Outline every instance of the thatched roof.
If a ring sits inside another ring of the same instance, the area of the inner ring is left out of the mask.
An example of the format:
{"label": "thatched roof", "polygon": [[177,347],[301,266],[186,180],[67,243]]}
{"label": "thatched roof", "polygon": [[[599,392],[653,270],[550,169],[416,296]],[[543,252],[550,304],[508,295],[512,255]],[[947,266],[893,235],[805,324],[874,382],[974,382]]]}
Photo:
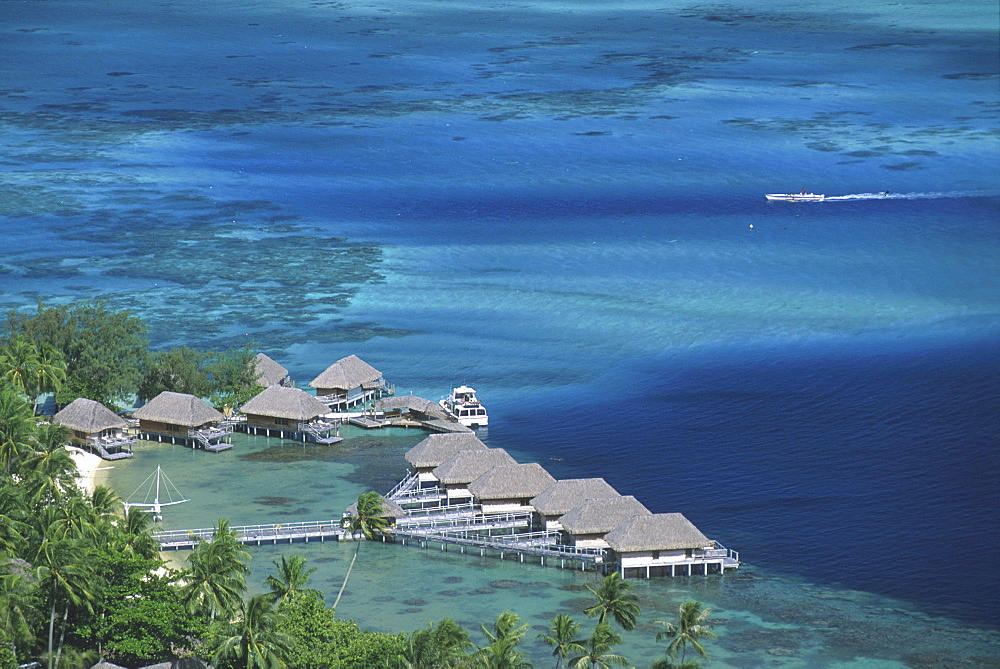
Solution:
{"label": "thatched roof", "polygon": [[74,430],[90,434],[107,429],[117,428],[122,429],[128,426],[128,422],[100,403],[86,398],[78,398],[54,415],[53,421]]}
{"label": "thatched roof", "polygon": [[661,550],[675,550],[693,548],[704,548],[710,545],[710,541],[681,513],[664,513],[651,515],[633,517],[606,534],[605,539],[611,548],[617,552],[627,552]]}
{"label": "thatched roof", "polygon": [[532,507],[541,514],[548,516],[561,516],[588,499],[620,496],[619,493],[602,478],[586,478],[584,479],[569,479],[557,481],[531,501]]}
{"label": "thatched roof", "polygon": [[564,530],[574,535],[593,534],[604,534],[614,529],[630,518],[641,515],[646,516],[651,515],[650,511],[633,496],[620,496],[593,499],[589,499],[575,507],[561,517],[560,521]]}
{"label": "thatched roof", "polygon": [[373,385],[383,376],[380,372],[353,354],[339,360],[331,365],[322,373],[309,383],[310,387],[346,390]]}
{"label": "thatched roof", "polygon": [[487,446],[472,432],[466,433],[449,433],[431,434],[405,453],[405,458],[412,467],[419,468],[437,467],[457,453],[466,450],[486,450]]}
{"label": "thatched roof", "polygon": [[448,415],[441,406],[436,403],[429,400],[411,395],[401,395],[381,399],[375,402],[374,407],[376,410],[385,411],[401,409],[409,410],[426,415],[441,417],[445,417]]}
{"label": "thatched roof", "polygon": [[469,484],[491,469],[501,465],[518,464],[504,449],[486,449],[484,450],[466,450],[458,452],[433,470],[433,474],[442,484],[449,485]]}
{"label": "thatched roof", "polygon": [[536,463],[497,466],[482,475],[469,484],[469,491],[477,498],[481,500],[513,499],[520,498],[531,498],[553,485],[556,481],[546,470]]}
{"label": "thatched roof", "polygon": [[265,388],[272,385],[279,384],[289,376],[289,371],[264,353],[258,353],[255,357],[254,362],[257,375],[257,383]]}
{"label": "thatched roof", "polygon": [[179,425],[190,427],[196,427],[212,422],[217,422],[223,420],[223,415],[198,397],[187,394],[164,391],[134,412],[134,416],[139,419]]}
{"label": "thatched roof", "polygon": [[[381,496],[380,497],[386,510],[384,517],[389,518],[399,518],[404,517],[406,513],[403,508],[396,503]],[[357,514],[357,502],[356,502],[347,507],[347,512],[352,515]]]}
{"label": "thatched roof", "polygon": [[306,421],[329,412],[329,408],[315,397],[300,389],[273,385],[266,388],[242,406],[241,411],[245,414],[284,418],[300,421]]}

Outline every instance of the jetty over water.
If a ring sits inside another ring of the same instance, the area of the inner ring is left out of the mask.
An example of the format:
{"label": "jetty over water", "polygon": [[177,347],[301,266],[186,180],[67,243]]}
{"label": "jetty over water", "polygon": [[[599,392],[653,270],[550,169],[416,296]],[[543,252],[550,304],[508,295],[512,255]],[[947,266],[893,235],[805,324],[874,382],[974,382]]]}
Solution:
{"label": "jetty over water", "polygon": [[[339,519],[236,526],[229,528],[237,535],[237,539],[241,544],[249,546],[272,545],[280,543],[308,543],[312,541],[341,540],[345,533],[341,528]],[[164,530],[152,533],[152,538],[159,543],[162,551],[175,550],[192,550],[202,541],[211,541],[215,533],[215,528]]]}

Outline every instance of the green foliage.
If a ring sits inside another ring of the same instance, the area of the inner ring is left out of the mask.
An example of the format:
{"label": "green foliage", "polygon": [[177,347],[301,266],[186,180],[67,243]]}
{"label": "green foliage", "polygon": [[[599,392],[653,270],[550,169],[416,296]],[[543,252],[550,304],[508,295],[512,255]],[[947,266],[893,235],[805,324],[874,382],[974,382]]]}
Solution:
{"label": "green foliage", "polygon": [[251,558],[226,520],[220,520],[211,541],[200,540],[198,545],[188,557],[189,568],[184,571],[182,577],[186,584],[183,591],[184,598],[189,611],[209,616],[213,620],[220,616],[225,618],[236,612],[242,600],[242,596],[246,589],[245,577],[250,571],[246,564]]}
{"label": "green foliage", "polygon": [[213,389],[204,365],[209,359],[209,354],[183,346],[151,354],[146,372],[138,388],[139,398],[146,401],[165,391],[184,393],[202,397],[208,396]]}
{"label": "green foliage", "polygon": [[9,312],[5,330],[9,342],[23,336],[41,350],[48,346],[61,355],[66,364],[66,380],[57,396],[59,403],[66,404],[78,397],[87,397],[108,405],[136,391],[142,377],[147,357],[148,341],[147,328],[143,321],[126,311],[110,310],[105,302],[96,300],[51,307],[39,303],[35,315],[31,316],[14,311]]}
{"label": "green foliage", "polygon": [[476,658],[485,669],[530,669],[531,664],[517,648],[521,642],[528,627],[528,624],[520,624],[520,618],[514,612],[504,611],[497,618],[491,629],[484,625],[480,626],[488,642],[487,645],[479,649],[476,654]]}
{"label": "green foliage", "polygon": [[628,666],[629,662],[625,657],[610,652],[613,647],[622,642],[622,637],[616,633],[606,623],[598,623],[591,637],[583,642],[583,654],[574,658],[569,661],[569,666],[575,669],[607,669],[612,666]]}
{"label": "green foliage", "polygon": [[585,609],[584,613],[590,617],[598,617],[598,622],[603,624],[609,616],[626,632],[634,629],[637,619],[641,612],[638,603],[638,598],[632,591],[633,586],[622,578],[617,572],[613,572],[602,580],[601,584],[596,589],[588,585],[588,589],[594,595],[597,600],[595,604]]}
{"label": "green foliage", "polygon": [[407,669],[433,669],[457,667],[462,666],[468,658],[467,651],[473,646],[468,633],[452,619],[447,618],[434,625],[429,623],[427,629],[413,631],[407,639],[400,657],[403,666]]}
{"label": "green foliage", "polygon": [[215,354],[208,364],[206,368],[212,387],[212,403],[219,407],[238,407],[260,392],[262,388],[257,382],[257,375],[255,362],[256,350],[251,342],[242,348],[233,348]]}
{"label": "green foliage", "polygon": [[311,576],[317,568],[305,569],[306,559],[299,555],[293,555],[288,558],[281,556],[280,562],[274,559],[273,563],[279,572],[274,575],[270,575],[265,579],[265,583],[271,590],[270,596],[273,602],[279,605],[287,601],[292,601],[303,596],[320,597],[321,593],[317,590],[305,588]]}
{"label": "green foliage", "polygon": [[66,364],[61,353],[48,344],[39,345],[23,336],[17,336],[0,347],[0,383],[13,389],[35,400],[40,393],[59,390],[66,379]]}
{"label": "green foliage", "polygon": [[707,658],[708,654],[701,643],[701,639],[713,639],[718,637],[711,631],[711,626],[706,621],[712,610],[703,607],[702,603],[695,601],[683,602],[678,608],[678,623],[657,620],[653,622],[666,628],[655,636],[657,640],[672,639],[666,651],[668,659],[673,660],[680,651],[680,661],[679,666],[684,666],[687,647],[690,645],[701,657]]}
{"label": "green foliage", "polygon": [[336,620],[334,610],[325,606],[320,598],[312,596],[303,596],[281,605],[279,610],[283,618],[283,629],[295,641],[295,648],[289,657],[288,665],[297,669],[368,669],[374,667],[398,667],[396,659],[403,653],[407,638],[404,634],[389,634],[362,630],[353,620]]}
{"label": "green foliage", "polygon": [[217,667],[225,667],[253,669],[285,669],[294,646],[293,638],[281,630],[283,626],[281,617],[273,608],[269,598],[265,595],[257,595],[240,604],[239,609],[230,621],[222,623],[218,644],[214,650],[213,661]]}
{"label": "green foliage", "polygon": [[535,636],[553,648],[553,656],[557,658],[557,669],[564,667],[570,654],[576,652],[585,652],[585,648],[577,637],[581,625],[572,620],[571,616],[560,614],[553,618],[550,624],[551,633],[547,635],[541,634]]}

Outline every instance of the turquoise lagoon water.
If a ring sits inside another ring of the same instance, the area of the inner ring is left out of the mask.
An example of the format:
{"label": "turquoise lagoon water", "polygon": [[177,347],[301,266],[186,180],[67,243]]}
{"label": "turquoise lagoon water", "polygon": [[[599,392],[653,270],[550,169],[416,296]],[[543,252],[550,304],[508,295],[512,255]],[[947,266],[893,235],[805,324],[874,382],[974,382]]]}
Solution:
{"label": "turquoise lagoon water", "polygon": [[[712,605],[719,634],[708,666],[998,666],[998,444],[1000,405],[1000,170],[997,14],[991,2],[524,3],[395,2],[96,3],[0,2],[0,231],[0,303],[8,309],[98,296],[148,319],[154,345],[226,346],[252,340],[305,384],[335,359],[354,352],[380,369],[399,391],[436,399],[460,382],[475,385],[491,410],[486,442],[543,464],[557,477],[602,476],[655,511],[682,511],[710,536],[742,552],[744,567],[723,577],[638,581],[644,609],[641,629],[626,636],[625,651],[640,667],[658,655],[653,623],[690,597]],[[334,517],[364,489],[387,490],[404,471],[403,454],[422,433],[346,431],[343,444],[323,448],[237,435],[234,450],[214,455],[149,443],[106,476],[126,496],[159,464],[192,502],[169,509],[165,526],[188,527]],[[340,611],[375,629],[413,629],[449,614],[474,629],[508,607],[537,627],[559,612],[578,614],[595,575],[392,545],[366,544]],[[354,546],[327,543],[253,549],[258,588],[281,552],[303,552],[318,568],[316,583],[332,601]],[[804,188],[850,198],[806,206],[765,202],[763,193]],[[535,660],[545,665],[546,649],[530,643]]]}

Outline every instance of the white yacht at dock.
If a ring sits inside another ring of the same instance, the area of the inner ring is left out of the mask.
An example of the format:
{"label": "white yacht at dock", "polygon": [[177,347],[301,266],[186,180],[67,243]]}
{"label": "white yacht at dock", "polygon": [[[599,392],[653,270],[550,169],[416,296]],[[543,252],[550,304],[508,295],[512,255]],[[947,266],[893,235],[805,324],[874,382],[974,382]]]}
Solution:
{"label": "white yacht at dock", "polygon": [[470,387],[463,385],[453,389],[451,394],[438,402],[450,415],[457,419],[459,423],[468,427],[488,426],[488,416],[485,408],[476,397],[476,391]]}

